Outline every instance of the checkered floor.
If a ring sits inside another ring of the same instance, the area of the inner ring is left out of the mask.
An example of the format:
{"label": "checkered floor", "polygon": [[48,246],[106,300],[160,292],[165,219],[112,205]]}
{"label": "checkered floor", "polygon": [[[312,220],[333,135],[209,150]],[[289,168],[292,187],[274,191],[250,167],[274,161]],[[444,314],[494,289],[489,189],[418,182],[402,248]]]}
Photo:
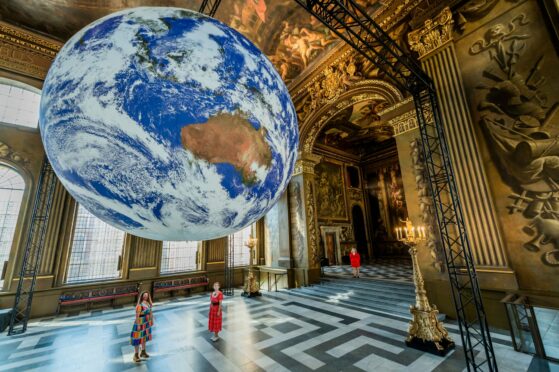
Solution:
{"label": "checkered floor", "polygon": [[[91,311],[71,316],[64,315],[31,321],[27,334],[8,337],[6,333],[0,334],[0,371],[26,371],[31,370],[43,372],[110,371],[194,371],[198,372],[269,371],[275,372],[302,371],[379,371],[464,372],[465,367],[460,337],[456,325],[447,322],[447,329],[457,344],[456,349],[443,358],[406,347],[403,341],[407,335],[408,320],[388,313],[369,310],[365,308],[317,300],[302,294],[294,295],[291,291],[269,292],[258,298],[226,297],[224,304],[224,329],[218,342],[212,343],[207,329],[208,295],[198,296],[156,303],[154,309],[155,324],[153,341],[148,343],[148,352],[151,358],[138,364],[132,362],[133,349],[128,342],[134,315],[134,307]],[[548,364],[529,355],[515,352],[511,346],[510,335],[495,333],[493,339],[500,370],[509,372],[532,371],[553,371]]]}
{"label": "checkered floor", "polygon": [[[413,273],[411,259],[406,257],[396,257],[394,258],[383,258],[371,260],[369,264],[362,265],[360,269],[360,277],[403,282],[413,282]],[[332,266],[324,267],[324,273],[329,276],[333,276],[352,277],[352,268],[348,265],[342,266]]]}

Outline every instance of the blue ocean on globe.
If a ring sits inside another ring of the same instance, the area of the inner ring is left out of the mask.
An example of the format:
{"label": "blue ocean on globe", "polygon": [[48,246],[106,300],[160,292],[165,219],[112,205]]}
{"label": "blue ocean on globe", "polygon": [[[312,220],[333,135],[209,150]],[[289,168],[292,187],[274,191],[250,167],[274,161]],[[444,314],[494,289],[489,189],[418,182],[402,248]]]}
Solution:
{"label": "blue ocean on globe", "polygon": [[296,113],[287,89],[272,64],[263,53],[241,34],[218,21],[195,12],[179,8],[143,7],[124,10],[98,20],[81,30],[66,43],[51,66],[44,84],[40,110],[40,130],[47,155],[57,176],[71,195],[90,212],[111,225],[137,236],[160,240],[204,240],[228,235],[258,220],[272,207],[284,191],[294,168],[298,145],[298,127]]}

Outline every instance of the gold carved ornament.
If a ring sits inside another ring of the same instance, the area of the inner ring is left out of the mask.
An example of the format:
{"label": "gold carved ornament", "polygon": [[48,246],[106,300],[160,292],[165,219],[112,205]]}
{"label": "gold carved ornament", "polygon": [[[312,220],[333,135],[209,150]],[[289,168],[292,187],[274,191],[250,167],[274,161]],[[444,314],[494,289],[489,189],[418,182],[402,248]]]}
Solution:
{"label": "gold carved ornament", "polygon": [[8,145],[2,142],[0,142],[0,159],[6,159],[6,160],[21,164],[22,165],[26,165],[29,161],[29,160],[16,151],[14,150]]}
{"label": "gold carved ornament", "polygon": [[62,48],[62,43],[57,43],[6,23],[0,22],[0,67],[13,72],[20,73],[33,78],[44,79],[49,68],[58,51]]}
{"label": "gold carved ornament", "polygon": [[313,181],[308,178],[305,182],[305,195],[307,218],[308,234],[308,238],[310,250],[309,265],[310,267],[314,267],[318,265],[320,261],[320,258],[318,250],[317,237],[317,233],[315,213],[315,206],[313,185]]}
{"label": "gold carved ornament", "polygon": [[452,40],[452,28],[453,22],[451,9],[446,6],[433,20],[429,19],[425,21],[423,27],[413,31],[408,34],[408,42],[412,50],[415,51],[422,57]]}
{"label": "gold carved ornament", "polygon": [[424,281],[419,266],[417,258],[417,249],[412,246],[409,250],[412,259],[413,273],[413,277],[416,295],[416,304],[410,307],[410,311],[413,317],[409,324],[408,335],[406,342],[410,342],[414,339],[419,339],[425,342],[433,342],[436,348],[440,351],[444,350],[446,345],[453,345],[453,342],[441,321],[437,318],[439,312],[435,306],[430,306],[426,291],[424,285]]}
{"label": "gold carved ornament", "polygon": [[355,75],[356,70],[354,54],[350,54],[347,58],[342,59],[335,64],[328,66],[314,79],[303,88],[306,88],[307,98],[303,101],[301,110],[299,110],[300,114],[300,121],[304,121],[307,116],[314,111],[325,105],[334,103],[340,95],[347,91],[352,84],[361,79]]}

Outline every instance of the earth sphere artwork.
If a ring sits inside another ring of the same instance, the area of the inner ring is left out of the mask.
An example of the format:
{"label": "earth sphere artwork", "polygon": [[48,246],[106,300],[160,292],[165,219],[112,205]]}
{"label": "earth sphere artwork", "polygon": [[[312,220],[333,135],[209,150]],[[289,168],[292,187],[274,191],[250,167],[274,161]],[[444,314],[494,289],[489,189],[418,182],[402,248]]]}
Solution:
{"label": "earth sphere artwork", "polygon": [[157,240],[205,240],[230,234],[256,221],[270,209],[284,191],[294,168],[298,144],[298,128],[295,110],[286,87],[271,63],[260,50],[239,33],[218,21],[195,12],[177,8],[145,7],[129,9],[112,14],[85,27],[67,42],[55,59],[45,81],[40,107],[40,128],[47,155],[58,178],[74,198],[89,211],[107,223],[134,235]]}

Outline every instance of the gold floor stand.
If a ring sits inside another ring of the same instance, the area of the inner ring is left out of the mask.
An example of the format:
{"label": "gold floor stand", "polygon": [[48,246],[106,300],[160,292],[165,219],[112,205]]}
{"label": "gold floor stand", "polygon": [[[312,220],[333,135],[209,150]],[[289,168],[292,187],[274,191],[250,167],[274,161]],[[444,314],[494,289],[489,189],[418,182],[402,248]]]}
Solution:
{"label": "gold floor stand", "polygon": [[424,281],[417,260],[417,252],[416,248],[412,246],[409,250],[412,260],[414,281],[416,296],[416,304],[410,307],[410,311],[413,317],[409,325],[408,334],[406,341],[407,346],[438,355],[443,356],[453,349],[455,345],[445,328],[442,322],[438,320],[438,311],[436,306],[430,306],[424,285]]}
{"label": "gold floor stand", "polygon": [[251,271],[249,271],[247,283],[244,287],[243,291],[242,296],[249,297],[253,297],[260,296],[262,295],[260,291],[259,290],[259,286],[255,279],[254,274],[251,269]]}

